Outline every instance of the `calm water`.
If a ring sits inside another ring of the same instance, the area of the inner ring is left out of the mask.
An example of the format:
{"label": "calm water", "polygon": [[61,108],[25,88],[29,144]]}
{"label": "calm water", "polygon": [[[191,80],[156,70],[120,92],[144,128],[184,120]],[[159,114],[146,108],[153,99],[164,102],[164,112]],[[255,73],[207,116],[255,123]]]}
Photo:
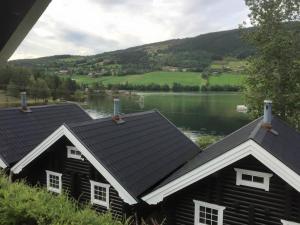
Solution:
{"label": "calm water", "polygon": [[[130,96],[121,96],[121,109],[122,113],[130,113],[157,109],[176,125],[191,135],[208,134],[225,135],[230,133],[249,122],[249,119],[246,114],[236,112],[236,105],[242,104],[244,103],[241,95],[234,93],[214,93],[204,94],[178,93],[138,93],[138,95]],[[112,114],[113,110],[113,98],[110,96],[96,96],[89,99],[87,104],[85,107],[92,116],[96,118],[108,116]]]}

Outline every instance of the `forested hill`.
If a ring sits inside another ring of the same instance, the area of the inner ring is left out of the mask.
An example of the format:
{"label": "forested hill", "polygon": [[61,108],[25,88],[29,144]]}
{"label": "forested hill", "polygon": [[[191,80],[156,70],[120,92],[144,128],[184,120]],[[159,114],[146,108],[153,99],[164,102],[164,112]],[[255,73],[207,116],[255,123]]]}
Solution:
{"label": "forested hill", "polygon": [[[240,29],[212,33],[201,35],[191,38],[177,39],[129,48],[124,50],[113,51],[91,56],[78,56],[64,55],[47,57],[35,59],[28,59],[12,61],[11,63],[22,66],[45,70],[52,72],[64,72],[78,74],[113,75],[136,74],[158,70],[201,71],[207,67],[213,60],[220,60],[225,57],[231,57],[243,59],[250,55],[254,52],[253,48],[243,42],[241,38]],[[288,29],[293,29],[300,30],[300,23],[293,23]]]}

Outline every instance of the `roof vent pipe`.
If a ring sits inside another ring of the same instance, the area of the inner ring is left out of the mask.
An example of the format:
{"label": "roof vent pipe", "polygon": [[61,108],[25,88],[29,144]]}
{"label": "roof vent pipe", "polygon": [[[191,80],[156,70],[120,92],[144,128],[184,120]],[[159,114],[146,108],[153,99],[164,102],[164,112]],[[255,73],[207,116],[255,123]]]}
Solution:
{"label": "roof vent pipe", "polygon": [[271,126],[272,114],[272,101],[270,100],[265,100],[264,103],[264,111],[263,124],[269,126]]}
{"label": "roof vent pipe", "polygon": [[120,112],[120,102],[119,98],[114,98],[114,110],[113,115],[115,116],[119,116]]}
{"label": "roof vent pipe", "polygon": [[28,108],[27,101],[27,97],[26,92],[22,92],[20,93],[21,101],[21,111],[26,112],[30,112],[32,111]]}
{"label": "roof vent pipe", "polygon": [[27,99],[26,92],[22,92],[20,93],[21,101],[21,109],[23,110],[27,110]]}

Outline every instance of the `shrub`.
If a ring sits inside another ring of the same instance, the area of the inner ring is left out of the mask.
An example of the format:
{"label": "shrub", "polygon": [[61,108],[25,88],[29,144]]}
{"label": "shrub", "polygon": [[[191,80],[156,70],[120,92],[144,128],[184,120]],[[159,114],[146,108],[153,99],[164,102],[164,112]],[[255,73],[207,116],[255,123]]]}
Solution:
{"label": "shrub", "polygon": [[10,183],[7,178],[1,174],[0,177],[0,224],[3,225],[78,225],[120,225],[128,223],[128,221],[124,223],[118,221],[114,219],[111,213],[100,214],[86,206],[79,207],[74,200],[69,199],[66,194],[56,195],[48,192],[43,188],[27,186],[24,182],[18,182]]}
{"label": "shrub", "polygon": [[208,135],[202,135],[204,136],[200,136],[197,141],[198,146],[202,149],[204,149],[210,145],[216,142],[222,138],[220,136]]}

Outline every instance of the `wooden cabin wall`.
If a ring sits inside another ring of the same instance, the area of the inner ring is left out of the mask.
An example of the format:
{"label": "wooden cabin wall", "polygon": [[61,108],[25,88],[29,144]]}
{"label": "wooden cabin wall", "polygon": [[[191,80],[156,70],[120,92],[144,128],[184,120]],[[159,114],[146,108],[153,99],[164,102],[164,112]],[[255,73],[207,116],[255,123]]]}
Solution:
{"label": "wooden cabin wall", "polygon": [[[225,205],[223,225],[282,225],[281,219],[300,223],[300,193],[294,189],[253,157],[252,156],[244,159],[180,191],[166,199],[161,204],[165,210],[165,216],[169,224],[184,225],[194,225],[194,204],[193,200],[198,200],[223,206]],[[233,168],[238,168],[258,171],[263,172],[273,173],[273,177],[270,180],[270,191],[266,191],[250,187],[236,185],[236,173]]]}
{"label": "wooden cabin wall", "polygon": [[[67,158],[67,150],[66,146],[73,146],[66,138],[62,138],[44,153],[25,168],[19,175],[15,176],[16,179],[25,178],[30,184],[34,185],[38,184],[46,186],[46,174],[45,170],[49,170],[55,172],[62,173],[62,189],[81,203],[86,204],[90,204],[91,198],[91,189],[90,180],[104,183],[108,183],[104,177],[85,159],[84,161],[76,159]],[[122,219],[124,215],[131,213],[131,207],[122,200],[115,189],[110,185],[109,193],[110,209],[115,217]],[[100,212],[106,212],[107,210],[104,206],[93,205],[93,208]]]}

